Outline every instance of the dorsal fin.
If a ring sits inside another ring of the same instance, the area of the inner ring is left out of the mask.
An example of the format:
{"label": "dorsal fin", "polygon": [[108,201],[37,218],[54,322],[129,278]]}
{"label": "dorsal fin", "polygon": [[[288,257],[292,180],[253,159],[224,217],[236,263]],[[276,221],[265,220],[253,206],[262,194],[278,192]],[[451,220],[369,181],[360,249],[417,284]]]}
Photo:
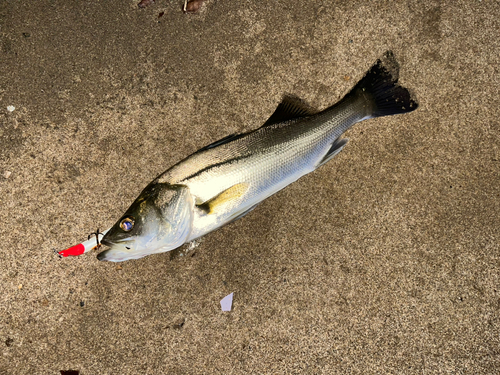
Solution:
{"label": "dorsal fin", "polygon": [[228,143],[232,141],[241,137],[245,136],[247,134],[232,134],[225,137],[206,146],[205,146],[197,151],[198,152],[203,151],[219,146],[223,144]]}
{"label": "dorsal fin", "polygon": [[299,118],[306,117],[316,114],[318,111],[308,105],[302,100],[298,97],[286,94],[274,112],[264,124],[263,127],[282,122],[290,120]]}

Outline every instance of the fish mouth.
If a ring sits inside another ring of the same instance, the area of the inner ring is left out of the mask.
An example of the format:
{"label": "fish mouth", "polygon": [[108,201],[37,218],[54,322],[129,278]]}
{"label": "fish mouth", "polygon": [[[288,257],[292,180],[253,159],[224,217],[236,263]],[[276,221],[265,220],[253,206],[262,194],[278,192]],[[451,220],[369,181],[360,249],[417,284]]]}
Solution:
{"label": "fish mouth", "polygon": [[[127,242],[123,243],[116,243],[108,240],[100,241],[102,245],[109,247],[109,248],[97,254],[97,260],[101,261],[120,262],[131,259],[136,259],[142,257],[137,255],[132,248],[133,244]],[[132,245],[127,247],[127,244]]]}
{"label": "fish mouth", "polygon": [[103,251],[98,254],[97,253],[97,258],[99,261],[103,261],[107,260],[106,257],[107,253],[108,255],[114,243],[111,242],[103,238],[103,240],[101,240],[101,244],[110,248]]}
{"label": "fish mouth", "polygon": [[[99,261],[103,261],[106,260],[106,254],[112,249],[107,249],[97,254],[97,258]],[[103,245],[110,248],[114,245],[113,243],[107,240],[106,241],[104,237],[100,242],[101,244],[102,245]]]}
{"label": "fish mouth", "polygon": [[105,236],[100,242],[101,244],[106,246],[111,247],[115,244],[114,243],[105,239]]}
{"label": "fish mouth", "polygon": [[126,252],[120,249],[112,248],[102,252],[97,255],[97,259],[100,261],[121,262],[129,260],[141,258],[149,254],[144,254],[136,252]]}
{"label": "fish mouth", "polygon": [[102,252],[101,252],[97,255],[97,259],[100,261],[107,261],[106,256],[109,251],[110,250],[106,250]]}

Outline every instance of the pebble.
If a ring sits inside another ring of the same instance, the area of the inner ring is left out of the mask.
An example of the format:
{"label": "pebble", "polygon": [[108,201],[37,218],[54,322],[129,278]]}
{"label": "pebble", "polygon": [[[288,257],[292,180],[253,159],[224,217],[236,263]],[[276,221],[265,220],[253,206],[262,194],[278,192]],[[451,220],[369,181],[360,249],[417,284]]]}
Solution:
{"label": "pebble", "polygon": [[11,105],[7,106],[7,111],[9,112],[13,112],[15,109],[15,107]]}

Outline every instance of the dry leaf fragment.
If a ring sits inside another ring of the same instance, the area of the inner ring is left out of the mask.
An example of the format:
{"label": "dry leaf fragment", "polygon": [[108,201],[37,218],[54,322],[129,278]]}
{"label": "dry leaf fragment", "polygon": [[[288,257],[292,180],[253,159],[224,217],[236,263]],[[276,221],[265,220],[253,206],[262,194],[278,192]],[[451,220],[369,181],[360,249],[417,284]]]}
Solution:
{"label": "dry leaf fragment", "polygon": [[144,8],[150,5],[154,4],[155,0],[142,0],[138,5],[139,8]]}
{"label": "dry leaf fragment", "polygon": [[196,13],[200,8],[205,0],[189,0],[191,1],[185,0],[185,2],[183,8],[184,13]]}

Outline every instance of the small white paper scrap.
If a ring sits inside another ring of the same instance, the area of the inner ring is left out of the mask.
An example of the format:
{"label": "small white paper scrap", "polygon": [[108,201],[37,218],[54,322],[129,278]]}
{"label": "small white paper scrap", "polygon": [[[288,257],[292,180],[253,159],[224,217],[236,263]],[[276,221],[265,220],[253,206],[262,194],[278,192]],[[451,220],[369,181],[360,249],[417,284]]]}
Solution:
{"label": "small white paper scrap", "polygon": [[11,105],[7,106],[8,113],[9,112],[13,112],[15,109],[15,107]]}
{"label": "small white paper scrap", "polygon": [[222,311],[231,311],[232,306],[233,296],[234,293],[230,293],[230,294],[223,298],[220,302]]}

